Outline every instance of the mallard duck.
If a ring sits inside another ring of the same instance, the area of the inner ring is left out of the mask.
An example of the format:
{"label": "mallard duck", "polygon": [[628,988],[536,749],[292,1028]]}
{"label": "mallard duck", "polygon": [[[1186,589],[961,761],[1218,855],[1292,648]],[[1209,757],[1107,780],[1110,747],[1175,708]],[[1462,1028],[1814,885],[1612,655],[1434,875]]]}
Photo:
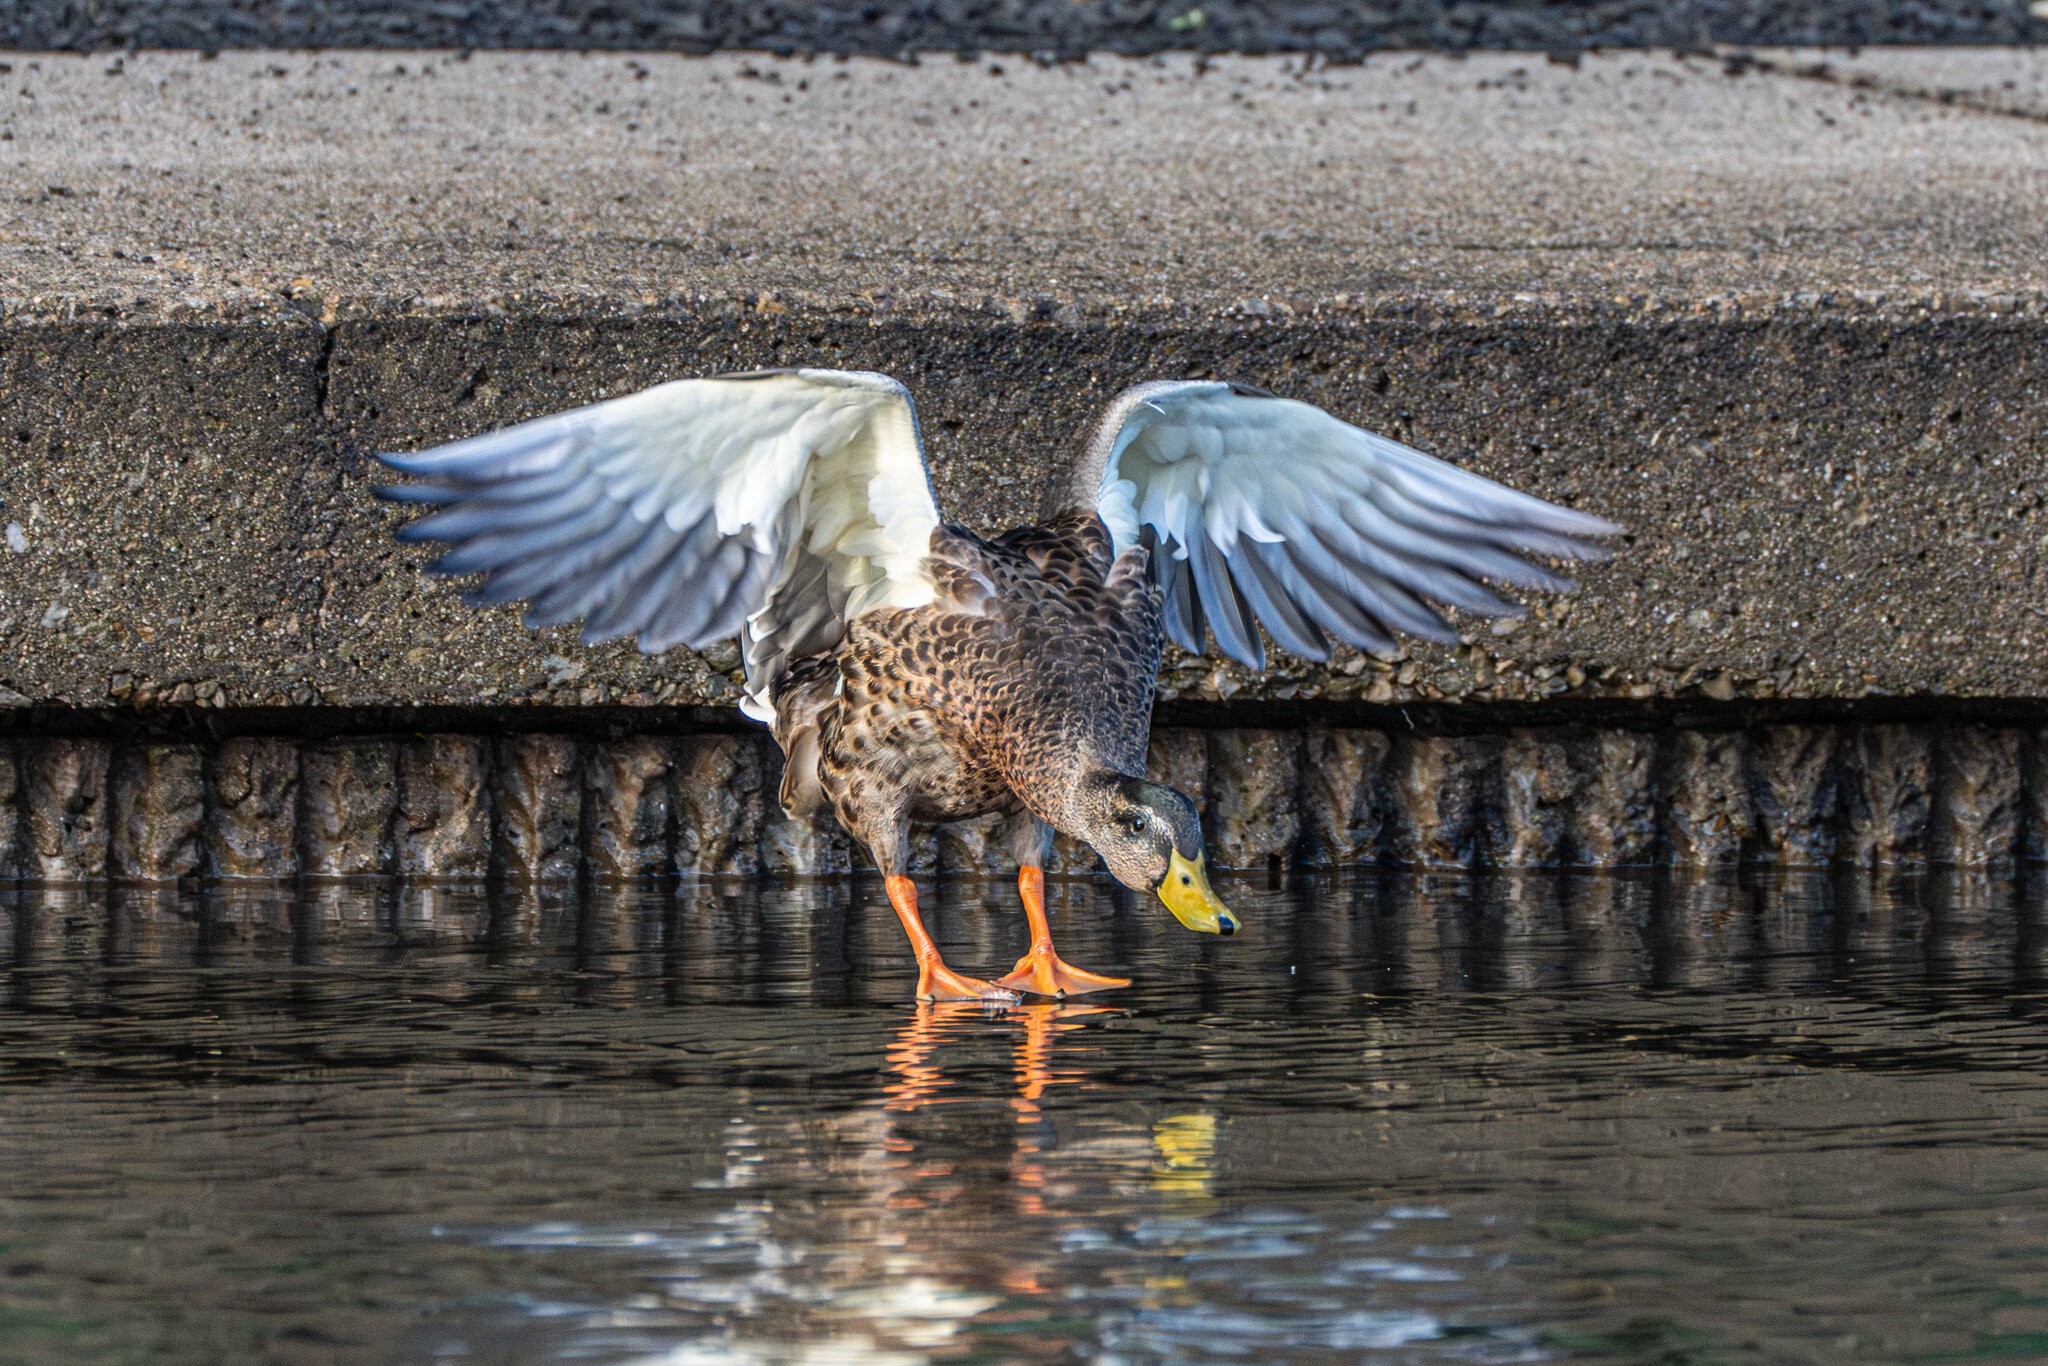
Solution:
{"label": "mallard duck", "polygon": [[[1043,904],[1043,868],[1056,830],[1088,844],[1124,886],[1152,894],[1189,930],[1228,935],[1240,926],[1209,885],[1199,811],[1185,794],[1144,776],[1156,674],[1166,642],[1264,668],[1261,627],[1280,648],[1320,662],[1340,643],[1385,654],[1396,631],[1447,642],[1458,637],[1432,603],[1487,617],[1519,611],[1486,585],[1565,592],[1572,582],[1525,557],[1595,561],[1614,524],[1533,498],[1268,391],[1227,381],[1149,382],[1124,391],[1081,439],[1071,482],[1051,493],[1040,521],[989,539],[942,519],[930,487],[910,393],[883,374],[797,368],[684,380],[384,462],[423,481],[378,490],[384,498],[441,509],[400,529],[401,538],[453,543],[431,571],[479,577],[467,600],[483,606],[526,600],[529,627],[581,621],[586,644],[633,635],[646,653],[740,638],[746,715],[769,726],[787,759],[780,800],[794,817],[828,809],[873,858],[916,956],[920,999],[1014,1000],[1020,992],[1065,996],[1129,984],[1064,963],[1054,948]],[[1000,812],[1030,932],[1030,952],[994,982],[950,969],[922,923],[908,865],[910,824],[966,820]]]}

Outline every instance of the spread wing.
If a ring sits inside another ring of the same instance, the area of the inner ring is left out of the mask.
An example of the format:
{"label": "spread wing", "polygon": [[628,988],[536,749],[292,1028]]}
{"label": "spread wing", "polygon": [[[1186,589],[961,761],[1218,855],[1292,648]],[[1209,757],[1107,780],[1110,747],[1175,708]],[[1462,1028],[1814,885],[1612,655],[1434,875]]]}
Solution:
{"label": "spread wing", "polygon": [[381,456],[388,465],[427,481],[380,489],[386,499],[441,508],[399,530],[401,539],[452,542],[432,572],[483,576],[465,597],[476,606],[526,600],[529,627],[581,620],[586,644],[632,635],[647,653],[742,636],[748,691],[743,711],[772,721],[771,686],[792,660],[831,647],[851,618],[871,608],[920,606],[934,595],[923,563],[937,519],[909,394],[897,381],[877,373],[789,370],[678,381],[416,454]]}
{"label": "spread wing", "polygon": [[1491,616],[1520,613],[1487,584],[1566,592],[1573,582],[1524,558],[1603,560],[1607,552],[1584,539],[1619,533],[1613,523],[1542,501],[1341,421],[1320,409],[1242,385],[1206,382],[1148,382],[1121,393],[1098,423],[1078,467],[1071,503],[1096,508],[1120,552],[1134,543],[1151,547],[1151,572],[1164,594],[1167,634],[1181,647],[1200,654],[1211,631],[1224,654],[1254,668],[1264,667],[1264,651],[1255,622],[1290,652],[1324,661],[1334,640],[1376,652],[1390,651],[1396,630],[1447,642],[1458,638],[1433,603]]}

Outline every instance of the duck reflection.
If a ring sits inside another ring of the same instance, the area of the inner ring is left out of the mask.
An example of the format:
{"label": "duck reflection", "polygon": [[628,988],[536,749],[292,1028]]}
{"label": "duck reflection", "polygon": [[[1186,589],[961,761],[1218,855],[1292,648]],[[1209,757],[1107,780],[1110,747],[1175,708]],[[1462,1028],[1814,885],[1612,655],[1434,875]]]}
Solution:
{"label": "duck reflection", "polygon": [[629,1227],[547,1223],[486,1234],[491,1245],[535,1250],[588,1249],[644,1258],[641,1284],[658,1288],[623,1312],[619,1303],[551,1304],[551,1331],[649,1361],[853,1361],[910,1365],[998,1344],[1005,1359],[1044,1359],[1072,1341],[1075,1323],[1068,1301],[1079,1282],[1065,1262],[1075,1237],[1105,1241],[1104,1213],[1147,1191],[1172,1203],[1205,1194],[1217,1145],[1217,1122],[1208,1115],[1106,1116],[1079,1104],[1056,1125],[1053,1108],[1098,1088],[1088,1063],[1087,1026],[1123,1014],[1103,1006],[1046,1002],[993,1014],[977,1003],[921,1005],[874,1038],[878,1082],[830,1103],[789,1107],[767,1098],[726,1117],[718,1143],[723,1160],[712,1183],[723,1195],[690,1219]]}
{"label": "duck reflection", "polygon": [[[924,1003],[898,1031],[887,1050],[882,1110],[888,1116],[914,1116],[952,1100],[969,1103],[986,1097],[956,1090],[944,1067],[943,1051],[950,1045],[969,1046],[993,1029],[1010,1033],[1012,1063],[1007,1106],[1014,1121],[1005,1187],[1015,1214],[1032,1217],[1057,1216],[1054,1192],[1081,1183],[1060,1181],[1063,1158],[1097,1182],[1128,1187],[1146,1175],[1155,1190],[1184,1195],[1208,1193],[1217,1132],[1214,1115],[1180,1114],[1160,1118],[1148,1132],[1136,1124],[1106,1124],[1097,1116],[1086,1142],[1062,1144],[1046,1104],[1056,1086],[1086,1092],[1091,1081],[1084,1067],[1056,1065],[1055,1054],[1061,1038],[1078,1033],[1089,1018],[1123,1014],[1112,1006],[1045,1001],[1020,1006],[993,1017],[977,1003]],[[907,1155],[917,1152],[917,1139],[907,1126],[892,1124],[884,1141],[890,1152]]]}
{"label": "duck reflection", "polygon": [[[840,1117],[837,1137],[857,1154],[842,1172],[851,1204],[834,1215],[863,1245],[887,1247],[885,1272],[902,1291],[892,1303],[892,1345],[930,1347],[946,1336],[938,1321],[951,1313],[953,1329],[1000,1329],[1021,1347],[1035,1323],[1056,1323],[1072,1280],[1062,1256],[1069,1243],[1101,1240],[1103,1210],[1116,1207],[1186,1212],[1211,1203],[1221,1128],[1216,1115],[1196,1110],[1143,1117],[1106,1114],[1088,1102],[1109,1087],[1088,1068],[1088,1029],[1127,1014],[1114,1006],[1041,1001],[994,1013],[978,1003],[922,1003],[898,1026],[884,1048],[880,1093],[874,1105]],[[917,1303],[916,1334],[903,1334],[906,1304]],[[1007,1069],[988,1066],[991,1045],[1007,1049]],[[1062,1126],[1056,1113],[1063,1095],[1076,1103]]]}
{"label": "duck reflection", "polygon": [[722,1134],[724,1207],[668,1229],[539,1225],[490,1237],[499,1247],[620,1249],[657,1262],[644,1274],[661,1289],[626,1323],[611,1305],[590,1311],[589,1328],[617,1346],[623,1329],[662,1349],[645,1360],[924,1362],[998,1345],[1005,1361],[1063,1356],[1077,1328],[1073,1296],[1106,1293],[1136,1313],[1188,1292],[1158,1270],[1176,1249],[1154,1240],[1133,1263],[1102,1255],[1123,1244],[1131,1219],[1199,1214],[1208,1209],[1221,1126],[1205,1112],[1102,1113],[1111,1082],[1090,1069],[1089,1028],[1125,1015],[1113,1007],[1044,1001],[994,1014],[977,1003],[919,1005],[879,1039],[879,1084],[858,1100],[803,1117],[772,1104],[729,1117]]}

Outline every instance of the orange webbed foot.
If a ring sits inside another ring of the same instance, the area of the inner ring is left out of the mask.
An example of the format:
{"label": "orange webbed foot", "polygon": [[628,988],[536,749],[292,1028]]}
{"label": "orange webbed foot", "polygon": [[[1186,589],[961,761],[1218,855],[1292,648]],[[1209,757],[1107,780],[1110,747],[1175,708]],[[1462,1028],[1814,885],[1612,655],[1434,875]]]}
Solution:
{"label": "orange webbed foot", "polygon": [[1130,986],[1130,979],[1103,975],[1072,967],[1060,959],[1051,942],[1049,924],[1044,907],[1044,870],[1028,865],[1019,869],[1018,887],[1031,933],[1032,950],[1017,962],[1013,971],[1000,981],[1003,987],[1057,997],[1062,997]]}
{"label": "orange webbed foot", "polygon": [[957,973],[945,965],[933,940],[923,925],[917,907],[917,895],[913,881],[904,875],[888,875],[885,882],[890,902],[897,912],[919,962],[918,999],[925,1001],[975,1001],[993,1004],[1012,1004],[1020,999],[1017,992],[991,982]]}
{"label": "orange webbed foot", "polygon": [[1000,980],[999,986],[1049,996],[1062,997],[1131,986],[1131,979],[1098,974],[1068,965],[1049,947],[1042,951],[1035,951],[1019,959],[1012,972]]}
{"label": "orange webbed foot", "polygon": [[917,995],[920,1000],[949,1002],[960,1001],[977,1001],[992,1004],[1013,1004],[1020,999],[1019,992],[1003,984],[994,983],[957,972],[934,960],[923,965],[920,970]]}

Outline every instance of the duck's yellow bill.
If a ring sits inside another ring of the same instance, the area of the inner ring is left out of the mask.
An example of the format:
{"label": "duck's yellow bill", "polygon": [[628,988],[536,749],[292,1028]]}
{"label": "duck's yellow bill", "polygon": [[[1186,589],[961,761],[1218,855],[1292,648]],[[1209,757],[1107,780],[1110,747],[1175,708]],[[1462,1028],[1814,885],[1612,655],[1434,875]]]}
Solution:
{"label": "duck's yellow bill", "polygon": [[1158,895],[1181,925],[1198,932],[1231,935],[1240,928],[1240,922],[1219,900],[1210,887],[1205,873],[1205,855],[1199,852],[1191,861],[1175,850],[1172,855],[1167,876],[1158,889]]}

